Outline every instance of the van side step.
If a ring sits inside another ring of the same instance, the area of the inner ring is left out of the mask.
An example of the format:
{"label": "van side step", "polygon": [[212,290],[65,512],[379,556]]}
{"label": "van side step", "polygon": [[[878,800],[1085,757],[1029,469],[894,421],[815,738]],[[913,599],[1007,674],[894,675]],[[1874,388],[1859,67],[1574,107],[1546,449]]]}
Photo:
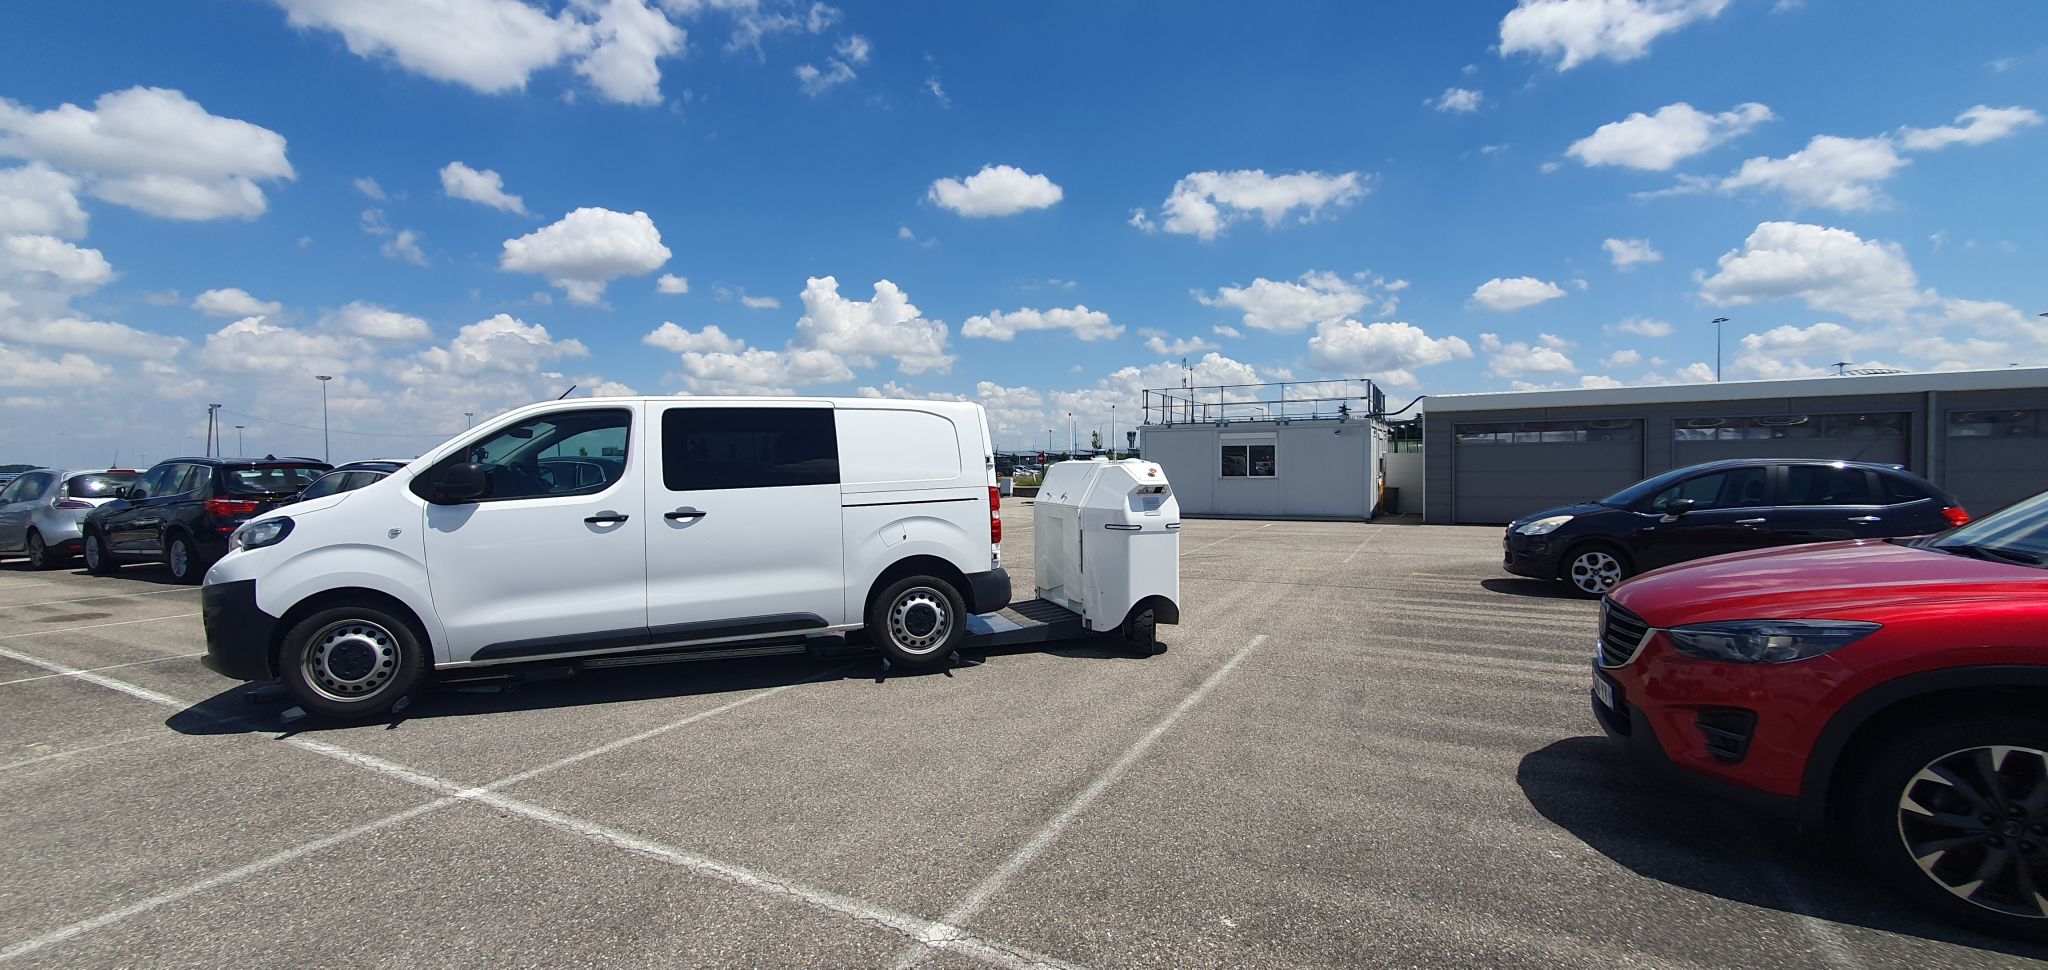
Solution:
{"label": "van side step", "polygon": [[599,657],[578,661],[578,667],[592,669],[711,660],[803,654],[809,652],[811,647],[802,642],[781,641],[774,644],[725,648],[659,652],[613,657]]}
{"label": "van side step", "polygon": [[1042,598],[1014,604],[998,612],[969,617],[963,649],[990,648],[1088,637],[1092,634],[1086,629],[1082,616],[1048,600]]}

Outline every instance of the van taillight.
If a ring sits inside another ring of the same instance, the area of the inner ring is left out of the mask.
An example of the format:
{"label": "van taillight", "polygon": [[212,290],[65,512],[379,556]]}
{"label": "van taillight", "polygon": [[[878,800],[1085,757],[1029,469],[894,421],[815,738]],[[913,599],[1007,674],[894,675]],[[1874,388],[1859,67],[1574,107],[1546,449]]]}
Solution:
{"label": "van taillight", "polygon": [[209,499],[204,504],[206,512],[211,516],[218,518],[227,518],[254,515],[258,509],[258,502],[249,500]]}
{"label": "van taillight", "polygon": [[1971,516],[1960,506],[1948,506],[1941,509],[1942,514],[1952,526],[1958,527],[1968,524],[1971,520]]}
{"label": "van taillight", "polygon": [[989,486],[990,528],[991,543],[999,545],[1002,540],[1002,522],[1000,518],[1000,491],[998,487]]}

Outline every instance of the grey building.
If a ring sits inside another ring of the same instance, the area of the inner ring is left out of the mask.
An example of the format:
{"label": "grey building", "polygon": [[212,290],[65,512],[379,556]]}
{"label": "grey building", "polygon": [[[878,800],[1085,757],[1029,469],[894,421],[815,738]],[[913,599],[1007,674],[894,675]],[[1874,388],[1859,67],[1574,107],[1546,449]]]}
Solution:
{"label": "grey building", "polygon": [[1670,469],[1722,458],[1812,457],[1902,464],[1952,493],[1976,516],[2048,488],[2048,368],[1896,374],[1602,389],[1433,395],[1424,403],[1425,521],[1441,523],[1501,523],[1546,507],[1587,500]]}
{"label": "grey building", "polygon": [[1384,477],[1385,424],[1373,416],[1384,408],[1384,396],[1368,381],[1334,381],[1309,384],[1271,384],[1171,389],[1145,392],[1145,423],[1138,429],[1143,457],[1161,465],[1186,516],[1363,520],[1371,518],[1378,506]]}

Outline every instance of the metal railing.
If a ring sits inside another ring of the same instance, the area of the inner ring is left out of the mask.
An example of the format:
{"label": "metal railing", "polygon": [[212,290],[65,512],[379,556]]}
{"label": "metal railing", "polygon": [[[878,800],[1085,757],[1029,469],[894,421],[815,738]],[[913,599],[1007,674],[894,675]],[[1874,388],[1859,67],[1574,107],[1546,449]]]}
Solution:
{"label": "metal railing", "polygon": [[1385,395],[1370,379],[1347,379],[1198,386],[1143,390],[1142,409],[1143,425],[1212,424],[1240,421],[1286,420],[1347,420],[1385,414]]}

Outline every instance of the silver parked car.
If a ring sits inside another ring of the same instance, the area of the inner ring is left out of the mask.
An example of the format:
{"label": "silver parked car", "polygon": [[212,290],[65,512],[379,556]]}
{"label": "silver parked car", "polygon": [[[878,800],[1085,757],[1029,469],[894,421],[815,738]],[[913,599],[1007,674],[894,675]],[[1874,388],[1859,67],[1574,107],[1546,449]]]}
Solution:
{"label": "silver parked car", "polygon": [[138,471],[126,469],[72,470],[45,468],[24,473],[0,490],[0,556],[26,556],[32,569],[51,569],[80,554],[83,546],[81,523],[92,508],[118,497],[119,492],[138,477]]}

